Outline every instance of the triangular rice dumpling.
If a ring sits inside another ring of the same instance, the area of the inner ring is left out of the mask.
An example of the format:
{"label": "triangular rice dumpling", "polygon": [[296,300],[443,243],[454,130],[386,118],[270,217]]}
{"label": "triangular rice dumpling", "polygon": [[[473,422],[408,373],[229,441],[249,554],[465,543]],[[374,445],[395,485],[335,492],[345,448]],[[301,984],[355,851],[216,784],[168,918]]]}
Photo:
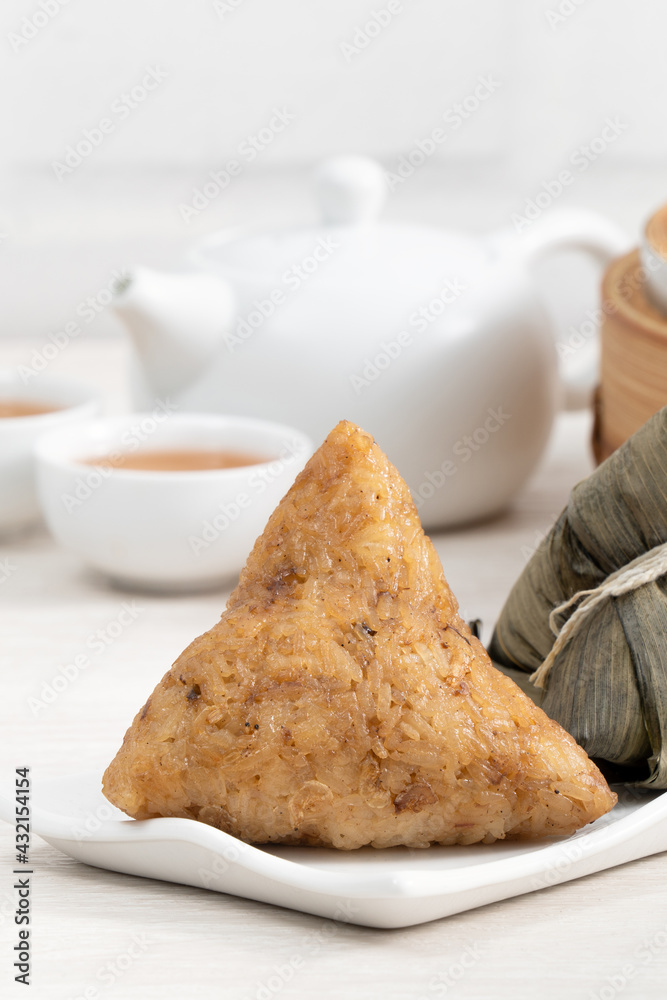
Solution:
{"label": "triangular rice dumpling", "polygon": [[461,618],[430,539],[425,536],[407,486],[371,437],[349,422],[336,426],[273,514],[252,552],[220,622],[189,646],[159,684],[134,721],[103,779],[108,799],[133,817],[178,816],[204,821],[247,841],[330,846],[341,849],[488,842],[507,837],[567,834],[607,812],[617,799],[584,751],[507,678],[493,668],[484,649]]}

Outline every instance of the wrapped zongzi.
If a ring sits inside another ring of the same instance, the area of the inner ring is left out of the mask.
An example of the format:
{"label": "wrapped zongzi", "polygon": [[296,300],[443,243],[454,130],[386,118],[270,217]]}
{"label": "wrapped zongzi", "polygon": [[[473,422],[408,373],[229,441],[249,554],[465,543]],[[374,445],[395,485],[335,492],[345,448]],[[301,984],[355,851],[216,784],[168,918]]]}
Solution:
{"label": "wrapped zongzi", "polygon": [[529,672],[543,710],[566,729],[612,779],[629,781],[656,789],[667,788],[667,752],[663,753],[667,722],[667,410],[665,406],[588,478],[574,487],[567,506],[513,588],[498,621],[489,652],[497,663]]}

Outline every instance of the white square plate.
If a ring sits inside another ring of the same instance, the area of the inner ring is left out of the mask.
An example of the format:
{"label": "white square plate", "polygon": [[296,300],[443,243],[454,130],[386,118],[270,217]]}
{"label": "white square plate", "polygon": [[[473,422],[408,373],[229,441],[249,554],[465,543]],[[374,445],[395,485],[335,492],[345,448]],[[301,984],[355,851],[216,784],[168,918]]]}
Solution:
{"label": "white square plate", "polygon": [[[366,848],[352,852],[296,847],[256,847],[242,842],[221,831],[193,820],[166,817],[135,822],[113,807],[102,795],[100,774],[90,773],[35,784],[32,802],[31,830],[70,857],[95,867],[209,889],[348,922],[380,928],[408,927],[566,881],[667,850],[667,793],[645,794],[618,787],[619,803],[610,813],[567,839],[534,842],[518,841],[463,847],[434,847],[424,850]],[[14,804],[0,796],[0,817],[13,824]]]}

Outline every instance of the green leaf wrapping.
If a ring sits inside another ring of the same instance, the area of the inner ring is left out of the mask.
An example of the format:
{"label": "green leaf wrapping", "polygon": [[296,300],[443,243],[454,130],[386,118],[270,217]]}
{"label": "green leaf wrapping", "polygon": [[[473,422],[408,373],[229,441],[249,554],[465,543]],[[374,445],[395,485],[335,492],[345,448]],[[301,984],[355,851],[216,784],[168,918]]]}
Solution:
{"label": "green leaf wrapping", "polygon": [[[513,588],[498,620],[489,651],[496,663],[533,673],[550,653],[555,637],[549,625],[550,612],[578,592],[598,587],[610,575],[644,553],[667,542],[667,410],[665,406],[587,479],[573,489],[567,506]],[[630,593],[606,599],[589,614],[555,659],[543,693],[533,688],[541,707],[576,739],[593,759],[621,769],[616,776],[656,789],[667,788],[667,753],[662,754],[667,726],[667,575]],[[560,625],[576,610],[576,603],[561,616]]]}

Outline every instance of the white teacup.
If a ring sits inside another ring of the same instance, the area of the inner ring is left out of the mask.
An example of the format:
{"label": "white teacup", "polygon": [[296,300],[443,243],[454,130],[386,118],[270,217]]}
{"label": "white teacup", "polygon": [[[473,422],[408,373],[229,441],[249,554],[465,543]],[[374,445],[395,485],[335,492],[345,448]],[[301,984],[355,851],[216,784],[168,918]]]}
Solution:
{"label": "white teacup", "polygon": [[40,519],[40,511],[35,485],[33,448],[36,442],[42,434],[55,428],[79,425],[93,418],[99,412],[99,401],[96,391],[76,381],[60,376],[40,375],[26,384],[13,371],[2,371],[0,375],[0,407],[3,412],[45,408],[43,412],[0,417],[0,533],[7,534],[20,530]]}
{"label": "white teacup", "polygon": [[[79,555],[84,562],[122,584],[153,590],[194,590],[222,584],[239,572],[271,513],[314,450],[309,439],[299,431],[272,422],[232,416],[155,412],[97,421],[81,428],[63,429],[44,437],[37,447],[38,485],[44,516],[56,539]],[[88,463],[103,456],[149,453],[172,451],[238,451],[259,457],[258,464],[192,471],[147,471]]]}

